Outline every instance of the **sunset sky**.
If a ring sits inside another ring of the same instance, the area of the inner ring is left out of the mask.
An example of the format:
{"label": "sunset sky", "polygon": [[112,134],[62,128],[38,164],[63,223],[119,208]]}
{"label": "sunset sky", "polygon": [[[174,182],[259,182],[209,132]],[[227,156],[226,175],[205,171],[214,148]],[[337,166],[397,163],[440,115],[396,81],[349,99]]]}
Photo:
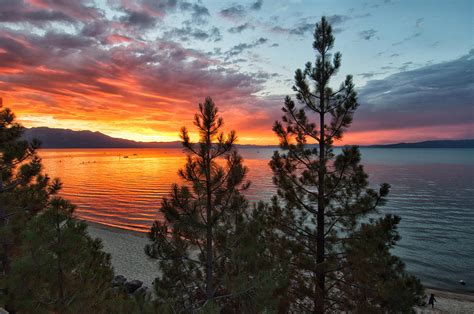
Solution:
{"label": "sunset sky", "polygon": [[0,0],[0,95],[3,99],[3,105],[12,108],[21,122],[28,127],[40,126],[98,131],[112,136],[142,141],[178,141],[178,130],[184,125],[192,127],[192,119],[198,105],[208,94],[216,102],[226,123],[226,130],[235,129],[242,144],[275,144],[277,139],[271,130],[272,123],[280,117],[284,95],[292,95],[293,73],[308,61],[314,61],[314,52],[311,47],[314,24],[325,14],[332,23],[336,38],[335,50],[342,53],[342,69],[332,84],[336,88],[346,74],[353,74],[359,96],[360,107],[355,116],[354,123],[344,140],[345,144],[363,144],[440,139],[474,138],[474,78],[473,1],[442,0],[304,1],[277,1],[113,0],[78,1],[62,0]]}

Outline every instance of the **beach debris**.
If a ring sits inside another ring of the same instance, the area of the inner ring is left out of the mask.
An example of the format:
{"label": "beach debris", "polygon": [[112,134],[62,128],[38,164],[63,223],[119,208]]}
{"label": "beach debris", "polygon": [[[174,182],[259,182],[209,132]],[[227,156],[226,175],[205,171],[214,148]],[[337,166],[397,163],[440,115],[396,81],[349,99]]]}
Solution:
{"label": "beach debris", "polygon": [[112,286],[114,291],[118,293],[122,292],[126,292],[130,297],[136,297],[140,298],[149,295],[150,291],[148,287],[144,286],[142,281],[138,280],[127,280],[126,276],[120,275],[116,275],[112,281]]}
{"label": "beach debris", "polygon": [[118,275],[114,277],[112,281],[112,286],[115,287],[119,287],[124,285],[124,283],[128,280],[122,275]]}
{"label": "beach debris", "polygon": [[139,280],[133,280],[125,282],[124,287],[126,292],[130,294],[134,292],[143,285],[143,282]]}
{"label": "beach debris", "polygon": [[139,287],[137,290],[136,289],[133,293],[133,294],[135,297],[139,297],[147,294],[148,292],[148,287],[144,286]]}
{"label": "beach debris", "polygon": [[460,280],[459,283],[464,286],[466,285],[466,282],[464,280]]}

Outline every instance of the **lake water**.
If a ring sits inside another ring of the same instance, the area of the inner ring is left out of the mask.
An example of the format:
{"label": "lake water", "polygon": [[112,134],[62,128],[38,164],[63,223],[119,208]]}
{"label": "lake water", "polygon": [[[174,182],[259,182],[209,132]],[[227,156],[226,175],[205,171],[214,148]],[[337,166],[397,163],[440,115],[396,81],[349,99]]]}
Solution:
{"label": "lake water", "polygon": [[[381,213],[393,213],[402,217],[399,229],[402,238],[394,252],[406,262],[408,271],[415,274],[427,285],[442,289],[474,292],[474,149],[362,149],[363,163],[370,176],[370,181],[374,186],[385,181],[392,186],[388,204],[381,208]],[[77,205],[77,215],[86,220],[114,227],[146,232],[154,220],[162,218],[158,212],[161,198],[169,192],[171,184],[179,181],[177,171],[185,164],[185,156],[180,149],[45,149],[40,152],[47,173],[52,177],[60,177],[63,183],[62,195]],[[272,175],[268,162],[272,154],[273,149],[240,149],[245,164],[249,169],[248,179],[253,183],[246,196],[252,201],[270,199],[275,189],[272,182]],[[463,287],[457,282],[462,279],[468,283]]]}

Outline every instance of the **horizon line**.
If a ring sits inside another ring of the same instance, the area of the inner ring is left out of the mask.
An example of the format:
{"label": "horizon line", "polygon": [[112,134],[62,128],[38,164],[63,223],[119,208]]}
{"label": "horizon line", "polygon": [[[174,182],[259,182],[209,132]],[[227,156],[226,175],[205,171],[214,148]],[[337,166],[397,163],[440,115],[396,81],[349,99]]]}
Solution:
{"label": "horizon line", "polygon": [[[59,130],[75,132],[84,132],[97,133],[108,137],[112,139],[127,141],[133,142],[139,144],[166,144],[181,143],[181,140],[167,141],[141,141],[133,140],[125,138],[115,137],[111,136],[100,131],[94,131],[85,129],[79,130],[70,129],[64,128],[53,128],[45,126],[41,126],[37,127],[24,128],[30,130],[34,129],[43,128],[53,130]],[[418,141],[412,142],[395,142],[385,143],[363,144],[352,144],[334,145],[334,147],[357,146],[361,147],[382,146],[399,145],[403,144],[404,145],[418,144],[428,142],[445,141],[474,141],[474,138],[460,138],[458,139],[426,139]],[[237,143],[234,145],[241,146],[270,147],[278,147],[281,145],[279,143],[271,144],[243,144]],[[308,145],[317,145],[317,143],[308,143]],[[125,147],[115,147],[118,148],[127,148]],[[148,147],[139,147],[142,148],[150,148]],[[69,148],[67,147],[61,147],[64,148]]]}

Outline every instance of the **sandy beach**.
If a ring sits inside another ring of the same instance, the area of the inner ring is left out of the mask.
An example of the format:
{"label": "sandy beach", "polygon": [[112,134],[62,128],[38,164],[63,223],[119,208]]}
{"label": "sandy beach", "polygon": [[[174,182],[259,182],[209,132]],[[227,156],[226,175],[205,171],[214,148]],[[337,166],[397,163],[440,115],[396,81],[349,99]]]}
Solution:
{"label": "sandy beach", "polygon": [[[94,237],[102,239],[105,251],[111,254],[112,258],[112,263],[116,274],[125,276],[129,280],[137,279],[142,281],[146,287],[152,288],[152,283],[154,279],[159,273],[157,262],[148,258],[144,252],[144,246],[149,242],[145,234],[137,232],[114,228],[88,222],[87,221],[89,234]],[[462,314],[474,313],[474,295],[472,295],[427,288],[426,291],[427,295],[434,293],[437,300],[434,309],[423,307],[416,308],[416,313],[424,314],[433,313],[449,313]]]}
{"label": "sandy beach", "polygon": [[434,310],[430,307],[422,307],[416,308],[416,313],[424,314],[433,313],[446,313],[465,314],[474,313],[474,295],[463,294],[454,292],[439,290],[438,289],[426,288],[426,294],[429,295],[432,293],[434,294],[437,301],[439,302],[435,302]]}
{"label": "sandy beach", "polygon": [[104,246],[104,250],[112,256],[112,263],[116,275],[123,275],[129,280],[141,280],[145,285],[151,289],[153,280],[158,276],[159,272],[157,261],[149,258],[145,255],[144,250],[145,245],[149,243],[149,241],[145,234],[137,232],[114,228],[88,222],[88,231],[91,236],[102,240]]}

